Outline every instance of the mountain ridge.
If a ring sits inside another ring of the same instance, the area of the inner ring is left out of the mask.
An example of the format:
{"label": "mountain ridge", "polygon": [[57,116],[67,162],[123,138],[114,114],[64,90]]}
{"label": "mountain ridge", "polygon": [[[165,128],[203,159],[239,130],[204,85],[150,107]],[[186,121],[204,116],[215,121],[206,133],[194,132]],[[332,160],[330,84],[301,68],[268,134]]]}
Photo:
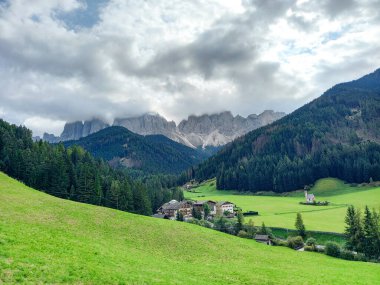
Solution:
{"label": "mountain ridge", "polygon": [[242,191],[268,191],[283,192],[300,189],[307,185],[311,184],[318,179],[330,176],[354,183],[368,182],[371,178],[375,180],[380,180],[380,69],[357,80],[335,85],[320,96],[292,113],[268,126],[252,131],[237,139],[199,166],[195,173],[197,179],[202,180],[217,176],[217,184],[219,189],[236,189]]}
{"label": "mountain ridge", "polygon": [[[252,114],[245,118],[239,115],[233,116],[230,111],[213,114],[206,114],[199,116],[191,115],[186,119],[182,120],[178,125],[173,121],[169,121],[157,113],[147,113],[140,116],[121,118],[116,118],[111,126],[121,126],[137,134],[144,135],[152,135],[161,134],[175,141],[192,148],[218,147],[226,144],[238,137],[252,130],[271,123],[286,115],[282,112],[275,112],[271,110],[267,110],[258,115]],[[76,140],[101,130],[110,126],[110,125],[99,119],[93,119],[84,122],[80,121],[66,123],[62,134],[58,137],[45,133],[42,139],[49,142],[54,143],[61,141]]]}

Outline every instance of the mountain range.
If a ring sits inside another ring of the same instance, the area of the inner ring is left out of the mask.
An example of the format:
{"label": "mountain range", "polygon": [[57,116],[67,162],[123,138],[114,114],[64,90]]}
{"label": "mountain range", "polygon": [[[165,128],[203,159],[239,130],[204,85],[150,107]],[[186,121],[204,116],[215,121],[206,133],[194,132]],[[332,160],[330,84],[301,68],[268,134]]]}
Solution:
{"label": "mountain range", "polygon": [[317,179],[327,177],[335,177],[353,183],[369,182],[371,180],[380,180],[380,68],[374,72],[357,80],[339,84],[326,91],[323,95],[295,111],[289,115],[269,125],[251,132],[237,139],[223,148],[214,156],[202,163],[195,171],[196,178],[200,180],[217,177],[217,188],[222,189],[236,189],[242,191],[267,191],[284,192],[302,188],[306,185],[314,183]]}
{"label": "mountain range", "polygon": [[[119,126],[124,127],[137,134],[144,135],[163,135],[175,141],[192,148],[218,147],[226,144],[248,132],[271,123],[285,116],[285,113],[268,110],[258,115],[252,114],[245,118],[239,115],[234,116],[228,111],[216,114],[197,116],[189,116],[187,120],[182,120],[178,125],[173,121],[169,121],[158,114],[147,113],[141,116],[114,119],[112,126]],[[65,125],[62,133],[59,137],[45,133],[42,140],[54,143],[61,141],[76,140],[97,132],[110,126],[110,125],[99,119],[92,119],[94,120],[70,122]]]}

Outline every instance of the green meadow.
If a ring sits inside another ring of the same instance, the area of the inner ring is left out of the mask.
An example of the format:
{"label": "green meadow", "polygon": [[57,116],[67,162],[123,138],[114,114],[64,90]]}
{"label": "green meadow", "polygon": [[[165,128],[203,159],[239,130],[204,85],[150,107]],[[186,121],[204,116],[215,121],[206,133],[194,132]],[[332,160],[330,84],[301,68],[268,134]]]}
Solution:
{"label": "green meadow", "polygon": [[328,178],[317,181],[314,186],[309,192],[315,194],[317,201],[330,201],[329,206],[318,206],[302,205],[298,203],[304,200],[304,191],[299,191],[288,193],[287,196],[272,196],[240,194],[235,191],[222,191],[216,190],[215,180],[210,180],[203,183],[198,187],[191,189],[194,193],[185,191],[185,197],[197,200],[206,200],[208,199],[217,201],[226,200],[234,203],[245,211],[259,211],[259,216],[250,217],[256,225],[260,225],[264,221],[267,226],[293,229],[297,211],[301,213],[307,230],[335,232],[343,232],[345,226],[344,222],[347,206],[351,204],[363,209],[367,205],[371,208],[380,209],[380,187],[360,186],[353,187],[337,179]]}
{"label": "green meadow", "polygon": [[29,188],[0,172],[0,284],[169,284],[347,284],[379,284],[380,276],[380,268],[378,264],[346,261],[311,252],[298,252],[282,247],[271,247],[195,225],[135,215],[111,209],[59,199]]}

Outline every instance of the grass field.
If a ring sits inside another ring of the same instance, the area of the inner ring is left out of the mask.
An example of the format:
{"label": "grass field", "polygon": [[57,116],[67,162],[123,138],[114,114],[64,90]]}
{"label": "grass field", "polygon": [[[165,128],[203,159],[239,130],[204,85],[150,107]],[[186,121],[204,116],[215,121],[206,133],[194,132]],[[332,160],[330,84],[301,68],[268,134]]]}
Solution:
{"label": "grass field", "polygon": [[100,207],[82,204],[56,198],[29,188],[0,173],[0,284],[13,284],[17,283],[32,284],[172,284],[344,284],[380,284],[380,266],[376,264],[346,261],[311,252],[298,252],[282,247],[270,247],[248,240],[225,234],[195,225],[140,216]]}
{"label": "grass field", "polygon": [[295,217],[297,212],[301,212],[303,217],[304,222],[308,230],[335,232],[344,232],[344,219],[346,212],[347,205],[351,204],[361,208],[367,205],[372,208],[380,209],[380,187],[352,187],[337,179],[330,178],[317,181],[315,185],[309,192],[315,194],[318,201],[323,201],[328,200],[331,204],[328,206],[318,206],[300,205],[299,202],[304,200],[304,192],[293,192],[286,196],[267,196],[239,195],[232,191],[217,191],[215,185],[215,180],[210,180],[193,189],[196,193],[185,192],[185,197],[193,199],[204,200],[208,199],[217,201],[226,200],[234,203],[240,207],[245,211],[253,210],[259,212],[259,216],[252,217],[256,225],[261,225],[262,221],[268,226],[287,228],[294,228]]}

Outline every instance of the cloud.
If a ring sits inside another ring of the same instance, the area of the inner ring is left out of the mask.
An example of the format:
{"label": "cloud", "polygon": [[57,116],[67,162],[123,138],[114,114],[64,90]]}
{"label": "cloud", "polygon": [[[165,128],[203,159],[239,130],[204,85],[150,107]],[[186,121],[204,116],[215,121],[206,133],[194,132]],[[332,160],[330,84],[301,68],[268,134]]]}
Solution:
{"label": "cloud", "polygon": [[37,0],[30,6],[26,0],[0,1],[0,115],[14,123],[27,125],[40,136],[44,129],[59,135],[64,121],[83,120],[95,117],[111,121],[114,117],[133,116],[152,110],[177,121],[191,114],[209,113],[230,110],[235,114],[247,115],[269,109],[289,112],[321,94],[326,89],[337,83],[354,79],[372,71],[380,66],[379,43],[380,0],[313,1],[309,0],[241,0],[233,1],[210,0],[174,1],[156,0],[137,1],[127,0],[53,0],[49,1]]}

